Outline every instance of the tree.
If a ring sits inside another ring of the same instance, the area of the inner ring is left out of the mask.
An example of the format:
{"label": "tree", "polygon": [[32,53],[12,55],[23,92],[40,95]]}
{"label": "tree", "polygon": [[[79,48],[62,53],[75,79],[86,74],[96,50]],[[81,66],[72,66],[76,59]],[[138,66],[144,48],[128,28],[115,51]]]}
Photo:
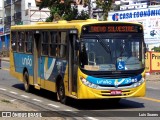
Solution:
{"label": "tree", "polygon": [[[41,9],[47,7],[50,9],[50,18],[49,16],[46,20],[47,22],[51,22],[51,21],[60,19],[69,20],[84,19],[88,19],[89,17],[87,12],[83,11],[80,14],[78,11],[77,5],[72,1],[74,0],[64,0],[66,1],[60,0],[43,0],[39,7],[39,9]],[[72,3],[72,7],[71,5]]]}
{"label": "tree", "polygon": [[104,14],[103,16],[104,20],[107,20],[108,16],[108,12],[111,10],[112,2],[114,0],[97,0],[96,3],[97,3],[97,7],[103,10]]}
{"label": "tree", "polygon": [[155,52],[160,52],[160,45],[159,47],[155,47],[150,50],[153,50]]}
{"label": "tree", "polygon": [[87,12],[83,10],[83,12],[82,10],[80,14],[78,11],[78,8],[76,2],[73,2],[76,0],[42,0],[42,3],[40,4],[39,9],[41,9],[47,7],[50,9],[50,13],[51,13],[50,17],[45,20],[49,22],[49,21],[56,20],[56,18],[68,20],[73,20],[82,19],[84,20],[89,18],[89,14],[91,13],[91,5],[93,1],[95,1],[97,5],[98,10],[99,9],[102,9],[104,13],[104,20],[107,20],[108,14],[109,10],[110,11],[112,3],[112,0],[84,0],[84,5],[85,7],[88,6],[89,11]]}
{"label": "tree", "polygon": [[107,20],[108,16],[108,12],[111,10],[112,6],[113,0],[84,0],[85,4],[84,2],[85,6],[88,6],[89,12],[90,14],[91,7],[94,1],[96,3],[97,7],[95,8],[100,9],[102,10],[104,14],[103,15],[103,19],[106,20]]}

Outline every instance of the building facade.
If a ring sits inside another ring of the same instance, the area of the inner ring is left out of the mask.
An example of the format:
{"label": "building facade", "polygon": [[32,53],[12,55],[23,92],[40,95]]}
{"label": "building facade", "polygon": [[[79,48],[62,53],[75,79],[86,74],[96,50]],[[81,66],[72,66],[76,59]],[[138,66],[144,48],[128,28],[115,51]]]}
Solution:
{"label": "building facade", "polygon": [[32,24],[39,21],[45,21],[46,18],[50,16],[50,12],[49,9],[45,9],[39,10],[38,6],[37,8],[36,5],[36,4],[34,0],[1,0],[2,2],[0,8],[0,12],[2,13],[0,17],[0,51],[5,50],[9,50],[10,31],[10,27],[13,25],[31,24]]}
{"label": "building facade", "polygon": [[159,5],[160,4],[160,0],[114,0],[114,4],[121,6],[119,8],[119,10],[130,10],[139,9],[148,8],[148,6]]}

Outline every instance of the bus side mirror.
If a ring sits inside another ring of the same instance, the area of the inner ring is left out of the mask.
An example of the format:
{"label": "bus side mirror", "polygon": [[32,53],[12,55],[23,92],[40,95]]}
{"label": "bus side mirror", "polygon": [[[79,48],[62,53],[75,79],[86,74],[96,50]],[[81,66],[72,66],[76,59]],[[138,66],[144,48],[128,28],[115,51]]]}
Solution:
{"label": "bus side mirror", "polygon": [[79,49],[80,43],[78,39],[76,39],[75,42],[75,50],[78,51]]}

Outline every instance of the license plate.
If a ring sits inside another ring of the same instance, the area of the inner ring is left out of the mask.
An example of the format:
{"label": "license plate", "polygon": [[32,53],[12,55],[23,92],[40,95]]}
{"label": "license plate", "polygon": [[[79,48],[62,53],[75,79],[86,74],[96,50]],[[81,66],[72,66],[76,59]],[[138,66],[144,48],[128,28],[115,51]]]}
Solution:
{"label": "license plate", "polygon": [[122,93],[122,91],[120,90],[113,90],[109,93],[111,93],[111,95],[121,95]]}

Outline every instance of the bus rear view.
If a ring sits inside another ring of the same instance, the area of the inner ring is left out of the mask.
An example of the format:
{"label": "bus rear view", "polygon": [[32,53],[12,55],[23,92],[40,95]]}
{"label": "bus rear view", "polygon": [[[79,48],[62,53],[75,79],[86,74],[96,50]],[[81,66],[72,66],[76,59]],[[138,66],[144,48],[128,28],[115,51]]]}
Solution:
{"label": "bus rear view", "polygon": [[79,78],[78,82],[79,86],[78,93],[78,98],[82,99],[115,98],[118,100],[121,98],[132,97],[140,97],[145,95],[146,88],[145,77],[145,45],[143,35],[143,28],[141,24],[140,24],[113,22],[106,23],[83,25],[81,32],[82,32],[80,40],[79,57],[79,70],[78,74]]}

